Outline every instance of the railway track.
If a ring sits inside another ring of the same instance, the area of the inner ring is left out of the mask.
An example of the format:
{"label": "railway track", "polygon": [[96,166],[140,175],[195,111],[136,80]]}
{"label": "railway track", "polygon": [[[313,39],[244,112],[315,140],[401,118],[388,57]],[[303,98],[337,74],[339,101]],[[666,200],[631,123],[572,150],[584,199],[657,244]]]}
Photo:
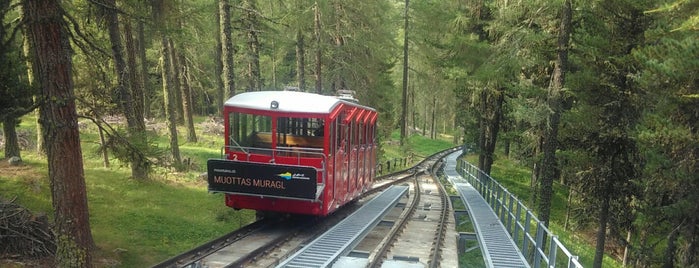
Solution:
{"label": "railway track", "polygon": [[[396,207],[392,208],[387,217],[371,231],[367,231],[367,237],[382,237],[382,241],[376,243],[369,240],[360,242],[352,251],[368,258],[366,263],[373,267],[378,267],[385,261],[417,261],[423,263],[430,263],[430,267],[438,267],[441,260],[441,246],[448,229],[454,229],[449,222],[450,209],[449,198],[444,194],[433,175],[440,159],[452,150],[446,150],[427,158],[412,168],[379,177],[373,187],[355,202],[324,218],[304,217],[298,216],[259,220],[221,237],[206,243],[156,265],[153,267],[189,267],[194,268],[205,267],[209,268],[220,267],[274,267],[324,233],[336,224],[350,215],[371,199],[392,185],[407,184],[412,188],[405,201],[400,201]],[[415,248],[416,242],[420,244],[430,245],[429,255],[409,253],[403,248]],[[424,230],[432,232],[429,242],[413,235],[429,233]],[[374,243],[374,248],[370,249],[368,245]],[[391,235],[386,236],[387,227]],[[406,207],[405,202],[410,202],[411,205]]]}
{"label": "railway track", "polygon": [[[371,252],[367,258],[366,267],[381,267],[385,262],[389,263],[394,267],[439,267],[443,262],[445,267],[457,267],[457,260],[455,254],[448,254],[444,257],[442,249],[445,245],[445,236],[451,231],[450,237],[456,236],[453,219],[451,215],[451,205],[448,197],[435,175],[440,167],[440,162],[429,162],[430,168],[424,169],[419,173],[415,174],[411,182],[411,192],[408,203],[399,216],[394,219],[387,219],[387,221],[395,222],[390,229],[384,228],[376,228],[374,237],[378,237],[381,241],[374,241],[371,234],[358,248],[364,252]],[[455,243],[450,243],[446,247],[455,248]]]}

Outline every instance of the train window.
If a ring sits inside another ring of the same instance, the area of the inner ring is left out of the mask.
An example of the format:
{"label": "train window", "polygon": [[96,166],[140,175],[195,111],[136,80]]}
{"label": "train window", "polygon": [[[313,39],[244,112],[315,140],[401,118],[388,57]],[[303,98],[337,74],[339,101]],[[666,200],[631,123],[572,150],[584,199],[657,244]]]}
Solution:
{"label": "train window", "polygon": [[277,147],[300,147],[323,148],[324,124],[324,118],[304,118],[280,117],[277,120]]}
{"label": "train window", "polygon": [[342,148],[345,144],[342,142],[346,142],[347,133],[346,132],[346,125],[343,124],[345,116],[345,114],[344,113],[340,113],[335,121],[336,125],[335,130],[336,128],[336,148],[344,150],[344,148]]}
{"label": "train window", "polygon": [[359,130],[359,139],[358,143],[362,145],[366,143],[365,128],[363,121],[360,121],[358,126]]}
{"label": "train window", "polygon": [[329,150],[329,154],[334,156],[336,151],[336,144],[337,140],[334,138],[332,138],[337,136],[336,129],[336,120],[332,120],[334,121],[329,122],[329,133],[328,137],[330,143],[329,146],[330,146]]}
{"label": "train window", "polygon": [[263,148],[271,148],[271,138],[272,133],[271,126],[272,118],[268,116],[255,115],[249,114],[233,112],[229,114],[229,122],[230,145],[233,146],[252,147]]}

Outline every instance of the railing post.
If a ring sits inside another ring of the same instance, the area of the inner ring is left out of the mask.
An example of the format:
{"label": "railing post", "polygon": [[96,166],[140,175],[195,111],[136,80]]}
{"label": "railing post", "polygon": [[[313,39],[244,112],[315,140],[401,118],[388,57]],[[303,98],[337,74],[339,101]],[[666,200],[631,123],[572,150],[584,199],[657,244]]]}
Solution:
{"label": "railing post", "polygon": [[548,257],[548,267],[555,267],[556,262],[557,252],[558,236],[552,235],[551,239],[550,240],[550,245]]}
{"label": "railing post", "polygon": [[517,202],[517,206],[516,210],[515,221],[514,231],[513,238],[515,239],[515,243],[516,243],[518,238],[519,238],[519,232],[520,228],[518,226],[519,221],[520,223],[521,215],[521,203],[519,202]]}
{"label": "railing post", "polygon": [[513,203],[515,199],[513,194],[510,193],[509,196],[508,211],[507,229],[510,234],[512,234],[512,221],[513,207]]}
{"label": "railing post", "polygon": [[575,261],[579,260],[579,257],[576,255],[572,255],[574,256],[570,256],[568,262],[568,268],[576,268],[577,266],[575,264],[574,259]]}
{"label": "railing post", "polygon": [[529,242],[528,236],[530,228],[531,214],[530,210],[527,209],[525,219],[525,221],[523,225],[524,229],[522,251],[523,256],[527,257]]}
{"label": "railing post", "polygon": [[543,225],[541,222],[537,222],[537,227],[535,243],[534,256],[533,267],[540,267],[542,254],[543,254],[543,250],[542,246],[544,237],[543,230]]}
{"label": "railing post", "polygon": [[494,186],[493,191],[494,189],[493,197],[492,201],[491,206],[497,217],[499,218],[499,205],[500,189],[501,188],[497,187],[497,184],[493,184]]}
{"label": "railing post", "polygon": [[495,194],[495,189],[494,189],[492,180],[484,173],[483,174],[485,178],[485,179],[488,183],[489,198],[488,202],[491,206],[492,207]]}
{"label": "railing post", "polygon": [[507,216],[506,218],[507,209],[508,191],[504,188],[502,188],[502,195],[500,200],[501,204],[501,207],[500,216],[504,224],[506,222]]}

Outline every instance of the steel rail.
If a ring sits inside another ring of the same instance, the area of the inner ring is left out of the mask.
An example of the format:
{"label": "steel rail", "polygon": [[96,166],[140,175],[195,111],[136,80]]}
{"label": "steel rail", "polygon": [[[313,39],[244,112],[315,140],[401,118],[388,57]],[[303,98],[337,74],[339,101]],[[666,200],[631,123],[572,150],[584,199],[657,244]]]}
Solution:
{"label": "steel rail", "polygon": [[445,161],[440,161],[445,158],[442,157],[438,163],[433,166],[432,173],[433,174],[432,178],[438,186],[443,205],[442,206],[440,221],[435,243],[436,246],[429,264],[429,267],[434,268],[440,267],[441,251],[442,245],[446,231],[448,219],[452,206],[451,201],[446,190],[436,174],[437,174],[436,170],[442,170]]}
{"label": "steel rail", "polygon": [[215,239],[205,243],[171,258],[164,261],[153,266],[153,268],[161,268],[186,267],[223,248],[250,235],[251,234],[267,227],[274,223],[275,219],[263,219],[256,221]]}
{"label": "steel rail", "polygon": [[398,237],[398,233],[406,227],[407,223],[417,209],[419,202],[421,193],[418,179],[417,178],[417,174],[414,174],[413,177],[415,188],[413,200],[408,208],[408,212],[399,221],[397,226],[391,229],[391,231],[387,234],[385,242],[384,242],[373,256],[371,256],[367,267],[373,268],[377,267],[381,267],[383,260],[386,256],[388,251]]}
{"label": "steel rail", "polygon": [[[448,198],[445,191],[439,181],[435,179],[435,172],[441,164],[443,158],[449,153],[456,149],[450,148],[426,158],[416,166],[420,166],[426,164],[431,161],[435,161],[429,167],[431,174],[423,170],[420,172],[430,176],[434,183],[440,186],[440,196],[442,200],[442,208],[438,230],[436,237],[435,247],[432,252],[431,263],[430,267],[437,267],[434,265],[439,263],[440,252],[439,248],[445,232],[447,218],[449,209]],[[412,201],[405,216],[400,219],[396,228],[394,228],[387,234],[386,238],[375,253],[371,255],[367,267],[381,267],[382,263],[386,256],[388,251],[399,237],[399,232],[405,228],[418,206],[421,196],[421,190],[420,183],[417,177],[418,173],[414,173],[413,177],[415,185],[415,196]]]}

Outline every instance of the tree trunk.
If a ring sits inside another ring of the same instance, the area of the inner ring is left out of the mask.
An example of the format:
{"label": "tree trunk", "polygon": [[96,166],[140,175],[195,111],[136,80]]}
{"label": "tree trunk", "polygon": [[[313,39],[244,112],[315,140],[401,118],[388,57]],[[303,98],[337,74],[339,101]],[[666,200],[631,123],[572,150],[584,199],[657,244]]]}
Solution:
{"label": "tree trunk", "polygon": [[193,119],[192,97],[190,84],[189,81],[189,72],[188,66],[186,63],[186,59],[183,54],[180,53],[179,58],[180,58],[179,62],[181,63],[180,81],[182,96],[181,95],[182,100],[185,123],[187,130],[187,142],[197,142],[197,139]]}
{"label": "tree trunk", "polygon": [[245,18],[247,30],[248,60],[248,83],[249,83],[247,91],[260,91],[262,87],[260,68],[260,54],[259,29],[260,25],[255,0],[245,0],[243,2]]}
{"label": "tree trunk", "polygon": [[145,35],[145,28],[144,23],[141,19],[138,23],[137,31],[138,33],[138,56],[140,63],[140,73],[139,77],[140,83],[142,87],[142,94],[143,104],[142,113],[144,118],[151,118],[152,116],[150,107],[152,102],[152,88],[150,85],[150,81],[148,71],[148,64],[146,54],[146,45],[147,41]]}
{"label": "tree trunk", "polygon": [[540,178],[541,178],[541,160],[539,159],[541,152],[542,142],[542,138],[540,135],[537,140],[536,146],[534,146],[532,153],[532,158],[534,159],[533,164],[530,183],[530,204],[535,207],[539,202],[538,198]]}
{"label": "tree trunk", "polygon": [[173,80],[176,80],[173,69],[172,58],[173,53],[170,41],[166,33],[169,13],[169,6],[170,2],[166,0],[155,0],[150,3],[152,3],[154,20],[159,30],[159,34],[161,50],[161,69],[163,92],[163,96],[166,119],[170,143],[170,148],[173,159],[173,165],[178,171],[183,168],[179,150],[175,104],[174,100],[175,96],[172,89],[173,85]]}
{"label": "tree trunk", "polygon": [[[622,261],[622,267],[628,267],[629,263],[629,254],[631,249],[631,245],[632,231],[628,229],[627,233]],[[568,212],[566,215],[566,218],[568,218]]]}
{"label": "tree trunk", "polygon": [[[31,87],[35,86],[35,78],[34,74],[36,71],[32,62],[33,57],[32,53],[32,49],[30,43],[29,38],[23,38],[23,54],[27,59],[26,63],[27,67],[27,79]],[[41,133],[43,132],[39,119],[40,113],[39,109],[35,110],[36,120],[36,150],[37,154],[42,155],[46,155],[46,151],[44,145],[44,141]],[[38,96],[34,96],[34,102],[38,102]],[[29,35],[25,31],[25,35]]]}
{"label": "tree trunk", "polygon": [[[141,101],[134,98],[132,87],[134,84],[135,74],[134,76],[135,69],[129,69],[125,60],[125,51],[122,45],[121,36],[121,32],[119,28],[119,22],[115,0],[104,0],[106,19],[115,67],[117,78],[117,85],[116,89],[118,96],[118,104],[127,120],[127,128],[129,135],[129,142],[136,144],[141,142],[145,137],[145,127],[142,115],[138,114],[136,102]],[[148,171],[148,166],[147,161],[139,150],[140,146],[134,146],[130,159],[130,164],[132,171],[132,176],[137,179],[143,179],[147,177]],[[130,40],[130,31],[126,32],[127,40]]]}
{"label": "tree trunk", "polygon": [[[506,137],[506,138],[502,140],[503,150],[503,156],[507,158],[511,157],[510,156],[511,146],[511,142],[512,138],[508,137]],[[510,121],[506,121],[501,127],[502,127],[502,131],[507,134],[512,130],[509,128],[513,127],[509,125]]]}
{"label": "tree trunk", "polygon": [[[151,105],[146,100],[147,83],[148,81],[147,63],[144,44],[145,36],[143,26],[143,21],[139,22],[138,32],[140,49],[133,39],[133,31],[130,23],[127,18],[125,21],[125,31],[128,59],[128,69],[131,82],[131,92],[133,104],[133,110],[135,122],[135,131],[131,135],[131,140],[135,140],[142,146],[138,149],[145,149],[149,144],[149,139],[145,124],[145,111],[150,109],[145,104]],[[147,178],[150,171],[150,164],[145,154],[140,151],[133,155],[132,166],[132,176],[137,179],[143,179]],[[139,70],[137,64],[137,58],[141,58],[141,69]]]}
{"label": "tree trunk", "polygon": [[233,57],[234,53],[232,39],[232,30],[229,0],[219,0],[220,20],[220,31],[222,67],[222,79],[225,87],[219,91],[220,105],[216,108],[223,110],[223,104],[227,99],[228,97],[232,97],[235,93],[234,64]]}
{"label": "tree trunk", "polygon": [[133,31],[129,20],[125,19],[123,23],[124,25],[124,32],[127,56],[127,61],[129,80],[131,83],[131,93],[133,101],[133,108],[137,126],[140,131],[145,131],[144,112],[144,103],[143,99],[144,91],[142,81],[139,76],[139,72],[137,66],[137,55],[136,57],[137,49],[133,37]]}
{"label": "tree trunk", "polygon": [[322,41],[321,36],[320,10],[317,0],[314,6],[314,33],[316,41],[315,66],[315,89],[316,93],[321,94],[322,92],[322,78],[321,74],[322,68],[322,49],[321,45]]}
{"label": "tree trunk", "polygon": [[495,148],[501,120],[502,118],[502,106],[504,102],[504,92],[500,90],[493,92],[489,92],[488,90],[484,90],[481,94],[481,111],[482,115],[481,124],[481,132],[479,162],[479,169],[490,176],[491,169],[494,159]]}
{"label": "tree trunk", "polygon": [[539,219],[548,227],[550,217],[551,203],[553,192],[553,182],[556,176],[558,167],[555,154],[558,147],[557,142],[558,130],[562,109],[562,92],[565,81],[565,77],[568,67],[568,47],[571,31],[571,21],[572,9],[570,0],[566,0],[562,9],[560,27],[558,37],[558,44],[557,55],[551,80],[548,90],[547,103],[551,112],[547,120],[547,124],[544,128],[543,135],[542,149],[543,157],[541,167],[541,178],[539,210]]}
{"label": "tree trunk", "polygon": [[486,135],[487,117],[485,113],[488,106],[487,99],[487,94],[484,90],[479,93],[480,97],[478,100],[479,104],[478,113],[479,111],[478,120],[479,129],[478,144],[478,149],[479,157],[478,168],[483,171],[485,166],[485,157],[483,153],[485,146]]}
{"label": "tree trunk", "polygon": [[59,1],[45,0],[25,0],[23,4],[24,17],[27,22],[28,35],[32,49],[33,61],[39,95],[44,101],[40,108],[40,121],[43,127],[43,134],[47,152],[48,172],[50,180],[54,213],[54,231],[56,235],[57,252],[55,265],[59,267],[92,267],[92,249],[94,245],[90,229],[88,206],[79,131],[73,89],[71,51],[69,36],[64,25],[62,8]]}
{"label": "tree trunk", "polygon": [[431,133],[430,138],[432,139],[436,139],[436,131],[437,133],[436,126],[436,95],[433,95],[433,104],[431,108],[432,109],[431,118]]}
{"label": "tree trunk", "polygon": [[[409,117],[411,122],[412,128],[414,129],[418,129],[417,125],[418,123],[416,119],[417,117],[417,106],[415,103],[415,91],[414,87],[410,88],[409,87],[408,96],[408,100],[407,102],[409,107],[413,107],[409,113],[411,116]],[[423,131],[423,135],[424,137],[424,133]]]}
{"label": "tree trunk", "polygon": [[[596,236],[596,240],[595,255],[593,263],[593,268],[601,268],[604,255],[605,244],[606,240],[606,233],[609,215],[610,198],[607,194],[607,196],[603,198],[601,206],[598,217],[598,228]],[[606,189],[610,187],[608,182],[604,190],[605,192],[609,193],[611,189]]]}
{"label": "tree trunk", "polygon": [[5,136],[5,158],[9,158],[15,156],[22,158],[22,156],[19,147],[19,141],[17,138],[17,124],[19,124],[19,120],[14,117],[5,117],[2,123],[2,131]]}
{"label": "tree trunk", "polygon": [[19,120],[12,116],[6,116],[2,122],[3,126],[3,130],[5,141],[5,145],[4,152],[5,158],[10,158],[16,156],[21,158],[21,153],[18,139],[16,129],[17,124],[19,124]]}
{"label": "tree trunk", "polygon": [[222,111],[225,99],[225,90],[224,82],[222,77],[223,71],[222,44],[222,40],[221,36],[222,32],[221,15],[222,10],[217,5],[216,12],[216,29],[217,31],[216,46],[214,50],[215,72],[216,92],[217,92],[214,103],[215,103],[216,107],[215,106],[216,111]]}
{"label": "tree trunk", "polygon": [[179,125],[184,125],[184,110],[181,95],[182,97],[180,78],[181,77],[180,70],[181,63],[179,61],[178,53],[179,47],[174,46],[176,45],[171,38],[168,38],[170,58],[172,77],[172,85],[169,89],[172,94],[172,99],[175,113],[176,123]]}
{"label": "tree trunk", "polygon": [[297,79],[299,88],[301,92],[306,92],[305,69],[305,41],[303,32],[298,29],[296,37],[297,42],[296,45],[296,55],[297,59],[296,63],[297,67]]}
{"label": "tree trunk", "polygon": [[100,142],[101,150],[100,150],[102,155],[103,165],[104,168],[108,168],[110,166],[109,159],[109,155],[107,147],[105,146],[106,144],[105,134],[103,129],[102,127],[101,118],[97,118],[95,121],[97,125],[99,133]]}
{"label": "tree trunk", "polygon": [[689,219],[685,229],[684,230],[684,236],[686,240],[686,249],[682,257],[681,262],[681,266],[688,267],[697,267],[697,244],[698,240],[697,227],[699,223],[697,220],[697,216],[696,214]]}
{"label": "tree trunk", "polygon": [[332,90],[336,95],[338,92],[338,90],[343,90],[347,89],[345,82],[345,78],[343,76],[342,65],[345,61],[344,56],[340,52],[342,51],[345,44],[345,38],[343,35],[343,27],[346,20],[343,19],[343,14],[345,14],[343,5],[344,1],[336,0],[332,1],[334,8],[335,18],[334,16],[335,30],[334,36],[335,46],[335,60],[330,62],[334,66],[330,68],[334,74],[332,78]]}
{"label": "tree trunk", "polygon": [[675,266],[675,257],[677,249],[677,240],[679,236],[679,232],[678,229],[673,229],[668,236],[667,241],[667,246],[664,253],[663,259],[663,263],[662,267],[665,268],[674,268]]}
{"label": "tree trunk", "polygon": [[407,115],[407,98],[408,86],[409,54],[409,41],[408,37],[409,27],[409,0],[405,0],[404,15],[404,28],[403,61],[402,86],[402,104],[401,109],[402,111],[400,121],[400,145],[403,146],[407,137],[406,123]]}
{"label": "tree trunk", "polygon": [[179,148],[177,129],[177,123],[175,103],[176,94],[172,90],[175,78],[173,69],[174,69],[171,58],[173,54],[172,51],[171,43],[167,37],[163,34],[161,42],[162,50],[162,66],[163,95],[167,126],[169,132],[170,148],[173,159],[173,165],[178,170],[183,169]]}

